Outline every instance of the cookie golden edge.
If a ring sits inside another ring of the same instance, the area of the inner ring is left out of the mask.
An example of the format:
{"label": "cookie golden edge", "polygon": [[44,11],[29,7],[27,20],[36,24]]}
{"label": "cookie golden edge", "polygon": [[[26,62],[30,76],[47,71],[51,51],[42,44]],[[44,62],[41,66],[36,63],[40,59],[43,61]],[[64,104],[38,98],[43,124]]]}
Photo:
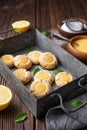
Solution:
{"label": "cookie golden edge", "polygon": [[[54,81],[54,77],[52,73],[50,71],[46,70],[41,70],[35,74],[34,79],[34,80],[38,81],[41,80],[45,81],[45,80],[49,82],[51,85]],[[42,78],[42,76],[43,76],[43,77]]]}
{"label": "cookie golden edge", "polygon": [[[53,69],[58,65],[58,61],[55,55],[50,52],[46,52],[42,54],[41,55],[39,58],[39,62],[41,66],[47,69]],[[53,61],[52,62],[48,62],[45,60],[45,56],[48,54],[53,57]]]}
{"label": "cookie golden edge", "polygon": [[[28,57],[31,61],[33,64],[39,64],[39,57],[41,56],[42,52],[37,50],[29,52]],[[37,53],[38,56],[36,56]]]}
{"label": "cookie golden edge", "polygon": [[[67,72],[62,72],[58,73],[55,77],[55,83],[57,87],[62,87],[67,84],[71,82],[71,80],[72,82],[74,78],[73,77],[71,73]],[[64,81],[62,77],[63,75],[64,74],[69,77],[69,81]]]}
{"label": "cookie golden edge", "polygon": [[[13,64],[14,56],[10,54],[7,54],[2,56],[1,57],[0,59],[10,68],[14,67],[14,62]],[[8,57],[10,59],[8,60],[4,60],[4,58],[5,58]]]}
{"label": "cookie golden edge", "polygon": [[[30,82],[32,78],[32,73],[31,75],[30,71],[28,71],[25,69],[17,69],[13,71],[13,73],[16,77],[17,78],[24,84],[26,84]],[[22,72],[21,73],[23,72],[24,76],[23,74],[23,77],[20,78],[18,75],[18,73]]]}
{"label": "cookie golden edge", "polygon": [[[33,81],[31,85],[30,86],[30,91],[32,94],[33,95],[37,98],[39,98],[43,97],[51,92],[52,92],[52,88],[51,84],[47,81],[43,81],[42,80],[38,81]],[[39,90],[37,89],[43,89],[38,87],[41,87],[41,85],[45,85],[46,89],[44,92],[41,92],[41,90],[40,91],[40,92],[37,91]]]}
{"label": "cookie golden edge", "polygon": [[[32,63],[30,59],[25,55],[17,55],[16,57],[15,55],[13,62],[15,67],[17,68],[30,69],[32,67]],[[27,62],[24,63],[19,60],[22,58],[26,58]]]}

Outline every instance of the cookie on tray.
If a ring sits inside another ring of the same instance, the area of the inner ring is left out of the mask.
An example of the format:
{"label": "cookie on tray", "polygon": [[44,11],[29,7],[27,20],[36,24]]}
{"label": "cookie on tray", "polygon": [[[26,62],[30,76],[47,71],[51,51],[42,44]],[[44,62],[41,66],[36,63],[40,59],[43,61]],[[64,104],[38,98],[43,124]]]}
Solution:
{"label": "cookie on tray", "polygon": [[1,60],[10,68],[12,68],[14,66],[13,62],[14,56],[10,54],[6,54],[6,55],[1,56]]}
{"label": "cookie on tray", "polygon": [[41,66],[47,69],[53,69],[57,66],[58,62],[56,56],[49,52],[46,52],[42,54],[41,55],[39,59],[39,62]]}
{"label": "cookie on tray", "polygon": [[34,79],[34,80],[38,80],[36,81],[41,80],[45,81],[46,79],[51,85],[54,81],[54,77],[50,71],[46,70],[41,70],[35,74]]}
{"label": "cookie on tray", "polygon": [[32,67],[32,63],[30,59],[25,55],[19,55],[15,56],[15,57],[13,61],[14,62],[14,66],[18,68],[29,69]]}
{"label": "cookie on tray", "polygon": [[55,82],[58,87],[61,87],[72,81],[73,81],[73,76],[68,72],[62,72],[58,73],[55,77]]}
{"label": "cookie on tray", "polygon": [[42,52],[36,50],[34,51],[29,52],[28,57],[32,62],[34,64],[39,64],[39,58],[42,53]]}
{"label": "cookie on tray", "polygon": [[30,86],[30,91],[35,97],[40,98],[44,96],[52,91],[52,87],[50,83],[48,81],[44,81],[40,80],[41,81],[33,81],[31,85]]}
{"label": "cookie on tray", "polygon": [[27,84],[30,80],[31,82],[32,77],[31,73],[25,69],[16,69],[13,73],[23,84]]}

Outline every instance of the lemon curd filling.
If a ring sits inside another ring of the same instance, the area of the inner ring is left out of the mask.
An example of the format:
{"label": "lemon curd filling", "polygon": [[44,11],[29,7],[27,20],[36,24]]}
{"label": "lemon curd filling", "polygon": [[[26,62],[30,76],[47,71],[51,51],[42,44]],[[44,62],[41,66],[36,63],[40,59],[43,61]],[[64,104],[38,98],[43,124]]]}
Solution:
{"label": "lemon curd filling", "polygon": [[82,52],[87,53],[87,39],[80,39],[75,41],[77,42],[75,43],[78,43],[78,45],[73,44],[73,47],[77,50]]}
{"label": "lemon curd filling", "polygon": [[25,63],[29,60],[25,57],[20,57],[20,61],[21,63]]}
{"label": "lemon curd filling", "polygon": [[38,89],[36,91],[37,94],[44,93],[42,92],[46,91],[46,85],[42,83],[39,83],[38,85]]}
{"label": "lemon curd filling", "polygon": [[40,53],[39,52],[35,52],[35,57],[39,57],[40,55]]}
{"label": "lemon curd filling", "polygon": [[49,77],[47,73],[42,73],[44,72],[40,73],[40,78],[43,80],[47,80]]}
{"label": "lemon curd filling", "polygon": [[1,59],[4,61],[8,61],[12,58],[9,56],[5,56]]}
{"label": "lemon curd filling", "polygon": [[51,55],[47,54],[46,53],[45,60],[48,62],[52,62],[53,61],[53,57]]}
{"label": "lemon curd filling", "polygon": [[65,74],[62,74],[62,77],[63,81],[69,82],[70,78],[69,75]]}

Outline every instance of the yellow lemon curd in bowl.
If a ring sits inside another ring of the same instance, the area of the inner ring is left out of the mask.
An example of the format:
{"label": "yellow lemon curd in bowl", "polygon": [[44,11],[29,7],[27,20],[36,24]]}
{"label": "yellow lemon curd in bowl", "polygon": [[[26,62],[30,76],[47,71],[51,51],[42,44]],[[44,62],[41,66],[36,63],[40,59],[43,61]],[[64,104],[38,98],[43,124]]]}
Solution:
{"label": "yellow lemon curd in bowl", "polygon": [[3,85],[0,85],[0,111],[4,110],[5,109],[9,106],[12,99],[12,94],[11,90],[7,87]]}
{"label": "yellow lemon curd in bowl", "polygon": [[79,39],[74,42],[78,43],[78,45],[74,44],[73,43],[73,47],[77,50],[82,52],[87,53],[87,39],[86,38],[82,39]]}
{"label": "yellow lemon curd in bowl", "polygon": [[[87,62],[87,35],[77,35],[75,36],[70,39],[73,43],[69,42],[68,43],[66,47],[67,51],[80,60],[84,62]],[[76,43],[78,44],[75,44]]]}

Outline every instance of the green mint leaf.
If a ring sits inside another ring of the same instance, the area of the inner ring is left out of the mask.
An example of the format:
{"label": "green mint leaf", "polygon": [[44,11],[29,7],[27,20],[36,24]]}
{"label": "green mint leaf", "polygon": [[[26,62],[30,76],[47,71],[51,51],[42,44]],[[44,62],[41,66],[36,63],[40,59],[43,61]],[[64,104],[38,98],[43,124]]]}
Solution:
{"label": "green mint leaf", "polygon": [[17,122],[22,122],[28,117],[26,113],[22,113],[18,115],[15,120]]}
{"label": "green mint leaf", "polygon": [[30,52],[34,50],[30,49],[26,51],[26,54],[30,53]]}
{"label": "green mint leaf", "polygon": [[42,34],[46,36],[50,35],[50,32],[46,31],[43,31]]}
{"label": "green mint leaf", "polygon": [[41,70],[40,68],[36,68],[33,73],[33,75],[34,75]]}
{"label": "green mint leaf", "polygon": [[82,101],[76,99],[72,99],[70,102],[70,104],[73,108],[77,108],[81,106],[83,103]]}
{"label": "green mint leaf", "polygon": [[55,75],[61,72],[63,72],[63,70],[59,69],[55,69],[52,71]]}

